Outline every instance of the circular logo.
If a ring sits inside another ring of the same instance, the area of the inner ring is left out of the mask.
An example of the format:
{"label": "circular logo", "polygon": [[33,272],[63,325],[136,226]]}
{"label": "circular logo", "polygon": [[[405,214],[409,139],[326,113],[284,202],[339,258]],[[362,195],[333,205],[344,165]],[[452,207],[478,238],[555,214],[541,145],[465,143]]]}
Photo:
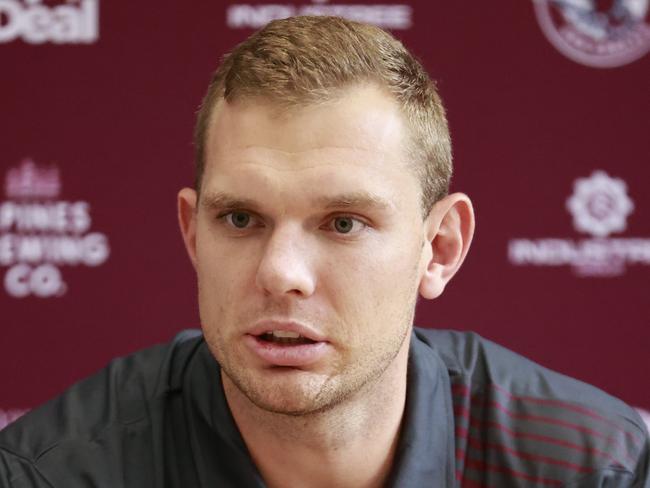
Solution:
{"label": "circular logo", "polygon": [[650,49],[650,31],[649,8],[650,0],[534,0],[535,12],[543,32],[552,44],[567,57],[577,62],[591,67],[606,68],[618,67],[632,62],[644,56]]}
{"label": "circular logo", "polygon": [[594,171],[590,177],[577,179],[574,185],[574,192],[567,201],[567,208],[573,216],[574,224],[576,230],[588,233],[596,237],[605,237],[614,232],[623,232],[626,228],[626,219],[634,208],[634,204],[627,194],[627,187],[624,181],[618,178],[612,178],[603,171]]}

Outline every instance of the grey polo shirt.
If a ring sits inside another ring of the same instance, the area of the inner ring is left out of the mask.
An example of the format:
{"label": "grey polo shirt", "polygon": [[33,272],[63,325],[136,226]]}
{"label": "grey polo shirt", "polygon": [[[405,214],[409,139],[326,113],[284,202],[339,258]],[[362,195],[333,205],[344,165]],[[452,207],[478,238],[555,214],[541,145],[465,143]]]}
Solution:
{"label": "grey polo shirt", "polygon": [[[637,414],[623,403],[593,387],[548,370],[474,334],[415,328],[410,349],[406,411],[388,487],[648,487],[649,452],[647,432]],[[39,407],[0,432],[0,487],[18,488],[115,488],[262,487],[266,486],[249,455],[227,405],[221,385],[219,368],[198,331],[181,334],[172,343],[143,350],[129,357],[116,359],[105,369],[70,388],[59,397]]]}

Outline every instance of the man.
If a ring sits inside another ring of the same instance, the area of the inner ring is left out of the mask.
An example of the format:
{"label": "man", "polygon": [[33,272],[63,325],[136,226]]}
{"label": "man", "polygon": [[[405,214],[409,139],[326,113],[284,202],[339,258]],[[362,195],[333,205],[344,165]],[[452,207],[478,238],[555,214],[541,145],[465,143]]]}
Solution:
{"label": "man", "polygon": [[0,436],[0,480],[3,487],[187,487],[200,486],[267,487],[648,486],[648,439],[641,420],[628,406],[596,389],[547,370],[474,335],[412,328],[416,297],[437,298],[464,261],[473,234],[474,220],[470,199],[461,193],[447,194],[451,168],[450,142],[442,104],[427,74],[398,41],[379,29],[338,19],[302,17],[273,22],[228,54],[213,79],[197,119],[197,176],[195,189],[182,189],[178,196],[179,221],[187,251],[197,272],[202,336],[183,334],[173,342],[113,362],[108,368],[7,428]]}

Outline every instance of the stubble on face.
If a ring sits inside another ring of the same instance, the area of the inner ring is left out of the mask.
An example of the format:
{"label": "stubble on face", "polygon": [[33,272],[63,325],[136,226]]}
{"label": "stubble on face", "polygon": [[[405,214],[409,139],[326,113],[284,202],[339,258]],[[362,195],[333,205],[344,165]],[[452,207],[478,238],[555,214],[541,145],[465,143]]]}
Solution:
{"label": "stubble on face", "polygon": [[[402,140],[403,124],[394,103],[379,91],[361,87],[338,105],[323,108],[315,107],[288,119],[264,118],[274,111],[240,106],[242,117],[237,120],[236,107],[218,128],[223,141],[235,141],[231,152],[221,149],[218,166],[213,162],[207,168],[206,179],[217,182],[217,169],[243,188],[242,170],[236,168],[241,148],[263,148],[262,154],[284,159],[269,163],[263,158],[255,164],[255,178],[270,177],[269,182],[258,183],[261,201],[269,201],[269,208],[292,208],[295,199],[280,199],[274,195],[301,195],[301,190],[321,181],[315,176],[326,175],[330,181],[328,190],[342,186],[380,191],[385,195],[396,195],[404,213],[391,221],[390,230],[373,230],[375,238],[341,246],[318,230],[320,251],[315,268],[325,283],[325,293],[317,287],[315,295],[298,299],[262,296],[251,281],[260,252],[251,237],[241,243],[253,252],[246,258],[241,246],[232,247],[228,240],[209,237],[211,223],[205,217],[201,222],[203,239],[197,237],[200,314],[206,340],[213,355],[221,365],[224,387],[262,411],[290,416],[303,416],[325,412],[368,392],[378,385],[398,356],[408,344],[416,302],[421,252],[418,225],[410,222],[420,219],[419,181],[404,168],[395,169],[403,160]],[[250,353],[242,345],[242,333],[257,320],[275,316],[286,317],[314,325],[335,343],[334,353],[329,355],[327,364],[314,368],[263,367],[251,360]],[[334,262],[330,256],[338,257],[347,269],[343,272],[329,268]],[[221,249],[235,253],[233,259],[227,259]],[[285,192],[270,193],[274,184]],[[247,159],[243,158],[245,168],[251,166]],[[284,214],[279,210],[272,213],[276,217]],[[292,140],[286,134],[299,134]],[[298,216],[302,204],[296,203]],[[283,179],[273,179],[280,173]]]}
{"label": "stubble on face", "polygon": [[[400,303],[392,318],[396,325],[389,327],[391,334],[375,335],[358,351],[343,350],[338,361],[330,365],[329,371],[320,373],[276,367],[276,378],[268,382],[255,371],[240,360],[236,351],[229,349],[226,344],[233,343],[221,336],[219,329],[206,330],[206,341],[212,353],[220,364],[224,385],[239,394],[256,407],[265,412],[296,417],[323,414],[361,396],[366,396],[382,382],[384,375],[404,347],[408,347],[408,338],[412,329],[416,300],[416,286],[393,296],[395,304]],[[272,316],[274,312],[285,307],[271,305],[258,316]],[[344,324],[330,324],[329,330],[351,326]],[[413,268],[411,283],[416,283],[417,267]],[[390,390],[395,387],[389,382],[380,385],[385,389]],[[384,321],[387,317],[375,316],[376,321]],[[374,324],[365,324],[371,330]],[[282,374],[287,381],[282,381]],[[380,396],[382,392],[374,392]]]}

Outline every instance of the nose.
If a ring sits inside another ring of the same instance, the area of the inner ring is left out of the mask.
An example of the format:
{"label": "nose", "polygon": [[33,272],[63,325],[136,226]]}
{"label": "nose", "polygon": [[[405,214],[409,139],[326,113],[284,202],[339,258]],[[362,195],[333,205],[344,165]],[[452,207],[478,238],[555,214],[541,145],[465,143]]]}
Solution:
{"label": "nose", "polygon": [[256,286],[268,295],[279,296],[293,295],[307,298],[315,291],[316,282],[311,263],[312,259],[311,255],[313,251],[310,247],[307,237],[301,228],[287,225],[283,227],[276,227],[271,234],[266,244],[257,270],[256,279]]}

